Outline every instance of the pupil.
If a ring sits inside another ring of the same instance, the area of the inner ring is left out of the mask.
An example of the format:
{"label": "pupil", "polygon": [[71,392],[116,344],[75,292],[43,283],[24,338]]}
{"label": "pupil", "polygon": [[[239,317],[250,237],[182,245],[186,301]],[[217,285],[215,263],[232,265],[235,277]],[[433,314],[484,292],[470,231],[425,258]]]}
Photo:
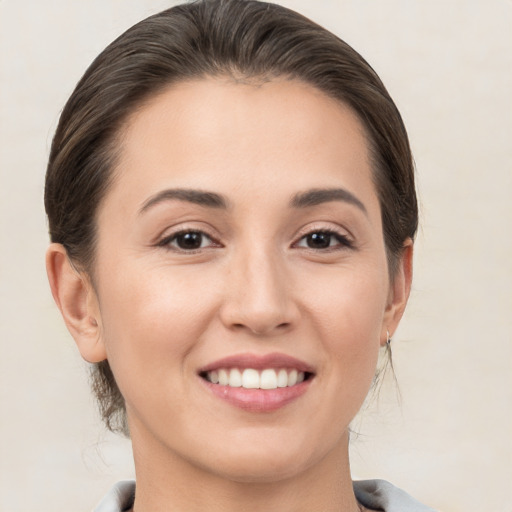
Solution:
{"label": "pupil", "polygon": [[177,239],[178,246],[183,249],[196,249],[201,247],[202,237],[201,233],[195,232],[189,232],[178,236]]}
{"label": "pupil", "polygon": [[330,246],[330,241],[331,235],[328,233],[315,233],[308,235],[307,241],[309,246],[313,248],[326,248]]}

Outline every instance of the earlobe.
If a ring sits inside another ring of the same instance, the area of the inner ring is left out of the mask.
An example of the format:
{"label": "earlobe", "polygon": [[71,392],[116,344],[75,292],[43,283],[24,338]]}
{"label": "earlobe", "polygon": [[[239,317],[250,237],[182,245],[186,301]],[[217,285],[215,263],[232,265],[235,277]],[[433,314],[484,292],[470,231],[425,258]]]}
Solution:
{"label": "earlobe", "polygon": [[60,244],[53,243],[49,247],[46,254],[46,269],[53,297],[62,315],[68,329],[74,339],[83,358],[89,362],[94,363],[99,362],[107,358],[101,331],[100,315],[95,292],[87,275],[78,271],[72,264],[64,247]]}
{"label": "earlobe", "polygon": [[401,257],[395,275],[391,284],[389,302],[385,314],[381,335],[381,345],[384,346],[396,330],[405,310],[410,293],[412,281],[413,269],[413,240],[407,239],[404,244]]}

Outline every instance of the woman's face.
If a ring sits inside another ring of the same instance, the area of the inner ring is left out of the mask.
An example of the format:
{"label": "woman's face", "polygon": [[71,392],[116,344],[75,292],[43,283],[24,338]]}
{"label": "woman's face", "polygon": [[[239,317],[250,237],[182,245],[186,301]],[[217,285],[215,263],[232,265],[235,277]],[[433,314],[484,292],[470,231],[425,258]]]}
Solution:
{"label": "woman's face", "polygon": [[98,233],[93,314],[105,352],[125,400],[136,456],[184,463],[221,476],[243,481],[285,478],[328,460],[346,449],[347,428],[364,400],[374,375],[379,346],[396,327],[406,301],[408,283],[401,270],[390,284],[378,199],[373,183],[368,147],[361,124],[351,110],[306,84],[282,80],[255,85],[220,79],[207,79],[173,86],[148,103],[130,118],[123,133],[120,158],[113,185],[98,211]]}

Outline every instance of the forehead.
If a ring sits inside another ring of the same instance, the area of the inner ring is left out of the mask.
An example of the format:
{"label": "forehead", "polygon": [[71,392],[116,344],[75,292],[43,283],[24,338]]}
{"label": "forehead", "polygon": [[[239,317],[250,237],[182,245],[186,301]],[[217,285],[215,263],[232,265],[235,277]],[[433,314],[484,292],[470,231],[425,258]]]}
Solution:
{"label": "forehead", "polygon": [[[127,120],[124,131],[124,140],[131,145],[150,142],[149,138],[157,132],[161,135],[168,134],[167,141],[175,149],[181,148],[181,142],[201,144],[204,149],[208,149],[220,139],[229,140],[233,134],[239,135],[237,143],[246,142],[243,137],[257,134],[257,142],[276,142],[277,135],[287,135],[287,139],[280,139],[279,143],[286,147],[305,140],[311,144],[336,140],[342,134],[343,138],[358,137],[365,147],[364,129],[357,115],[346,105],[308,84],[295,80],[277,79],[272,81],[257,83],[235,81],[229,78],[206,78],[201,80],[178,82],[148,100]],[[170,130],[172,123],[175,129]]]}
{"label": "forehead", "polygon": [[132,198],[150,195],[167,186],[202,188],[212,190],[228,185],[241,193],[250,189],[253,195],[273,190],[277,196],[280,188],[301,188],[337,186],[342,185],[350,190],[361,186],[361,179],[373,193],[368,145],[362,124],[355,113],[347,106],[309,85],[298,81],[281,79],[263,83],[239,83],[227,78],[209,78],[200,80],[175,84],[152,98],[131,115],[123,130],[120,156],[114,187],[133,191]]}

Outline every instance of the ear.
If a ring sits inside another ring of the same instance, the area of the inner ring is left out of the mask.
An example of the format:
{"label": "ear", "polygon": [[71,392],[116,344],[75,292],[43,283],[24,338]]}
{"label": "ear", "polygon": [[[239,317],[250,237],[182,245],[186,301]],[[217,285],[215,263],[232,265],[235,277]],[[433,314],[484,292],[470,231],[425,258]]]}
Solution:
{"label": "ear", "polygon": [[410,293],[412,281],[413,267],[413,242],[409,237],[405,242],[395,275],[391,283],[388,304],[385,312],[381,335],[381,346],[385,345],[388,339],[388,332],[390,338],[397,328],[404,312]]}
{"label": "ear", "polygon": [[53,243],[49,247],[46,254],[46,268],[53,297],[62,315],[68,329],[74,339],[83,358],[87,361],[93,363],[104,361],[107,357],[105,348],[101,333],[100,314],[96,294],[88,276],[75,268],[68,257],[66,249],[60,244]]}

